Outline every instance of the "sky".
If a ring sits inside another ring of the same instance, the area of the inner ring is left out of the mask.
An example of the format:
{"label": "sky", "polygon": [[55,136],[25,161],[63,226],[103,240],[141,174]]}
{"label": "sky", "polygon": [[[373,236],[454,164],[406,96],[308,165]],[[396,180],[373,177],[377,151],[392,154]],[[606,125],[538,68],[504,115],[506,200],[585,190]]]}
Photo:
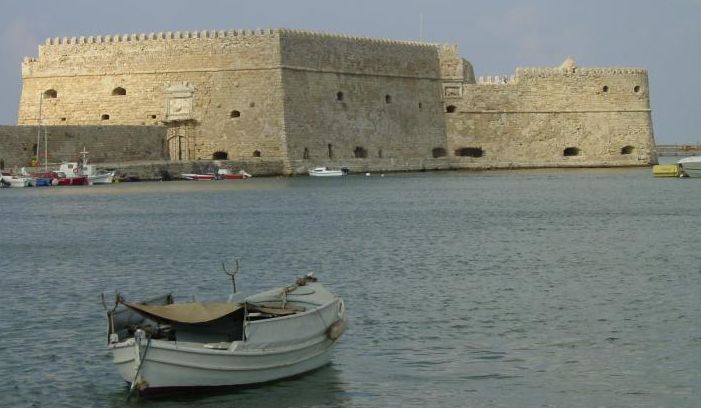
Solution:
{"label": "sky", "polygon": [[428,42],[456,44],[461,55],[473,64],[476,76],[513,74],[516,67],[555,67],[568,57],[574,58],[580,67],[640,67],[648,69],[655,141],[659,144],[701,143],[701,77],[695,70],[701,66],[701,0],[588,0],[584,1],[452,0],[246,0],[127,0],[111,1],[89,0],[7,0],[0,8],[0,125],[16,125],[21,82],[21,62],[25,56],[37,57],[38,47],[46,38],[137,33],[268,28],[286,28],[402,40],[423,40]]}

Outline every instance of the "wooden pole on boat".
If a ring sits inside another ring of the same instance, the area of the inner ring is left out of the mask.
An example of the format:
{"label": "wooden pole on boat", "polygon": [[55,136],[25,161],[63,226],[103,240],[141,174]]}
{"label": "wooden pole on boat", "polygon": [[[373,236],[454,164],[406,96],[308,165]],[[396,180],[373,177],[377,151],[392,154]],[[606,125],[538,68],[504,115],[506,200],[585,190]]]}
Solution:
{"label": "wooden pole on boat", "polygon": [[42,110],[43,99],[43,95],[40,91],[39,98],[39,113],[37,123],[37,133],[36,156],[36,165],[38,166],[40,162],[39,159],[40,159],[39,152],[40,152],[39,148],[41,140]]}
{"label": "wooden pole on boat", "polygon": [[239,271],[239,262],[237,258],[235,261],[236,264],[236,268],[234,272],[230,272],[227,270],[224,262],[222,262],[222,266],[225,273],[231,277],[233,289],[233,291],[234,295],[237,291],[236,289],[235,276]]}
{"label": "wooden pole on boat", "polygon": [[48,173],[48,139],[47,135],[48,131],[46,127],[44,127],[44,148],[45,146],[44,153],[44,171]]}

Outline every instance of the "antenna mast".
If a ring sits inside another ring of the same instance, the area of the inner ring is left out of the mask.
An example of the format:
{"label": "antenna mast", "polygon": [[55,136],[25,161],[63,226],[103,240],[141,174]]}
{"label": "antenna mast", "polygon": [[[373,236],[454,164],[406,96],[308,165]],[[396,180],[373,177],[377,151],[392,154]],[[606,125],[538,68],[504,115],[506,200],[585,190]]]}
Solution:
{"label": "antenna mast", "polygon": [[419,41],[422,42],[423,42],[423,30],[424,20],[423,13],[420,13],[419,18]]}

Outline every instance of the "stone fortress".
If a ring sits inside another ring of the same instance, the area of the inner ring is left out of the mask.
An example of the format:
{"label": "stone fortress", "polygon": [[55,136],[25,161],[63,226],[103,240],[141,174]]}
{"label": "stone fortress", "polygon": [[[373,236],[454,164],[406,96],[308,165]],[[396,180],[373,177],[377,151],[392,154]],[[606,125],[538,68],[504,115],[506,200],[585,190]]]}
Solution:
{"label": "stone fortress", "polygon": [[[386,171],[448,169],[644,166],[655,162],[647,70],[634,68],[579,68],[571,58],[554,68],[517,68],[514,75],[476,78],[471,64],[451,45],[374,39],[282,29],[135,34],[48,39],[39,49],[38,58],[26,58],[22,66],[23,85],[17,124],[52,127],[137,128],[160,128],[162,132],[144,132],[145,160],[159,155],[172,161],[227,160],[271,174],[299,174],[320,165],[349,167],[352,171]],[[136,160],[132,134],[128,158],[120,156],[125,149],[103,141],[86,147],[105,160]],[[159,143],[164,152],[153,154]]]}

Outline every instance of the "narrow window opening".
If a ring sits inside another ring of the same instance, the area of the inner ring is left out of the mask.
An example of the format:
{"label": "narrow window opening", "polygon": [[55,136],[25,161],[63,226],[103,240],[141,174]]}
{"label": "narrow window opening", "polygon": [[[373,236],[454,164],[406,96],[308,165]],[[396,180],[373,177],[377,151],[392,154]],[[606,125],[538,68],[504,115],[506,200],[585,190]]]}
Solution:
{"label": "narrow window opening", "polygon": [[566,147],[563,152],[563,156],[571,157],[572,156],[579,156],[581,152],[579,148],[575,147]]}
{"label": "narrow window opening", "polygon": [[484,153],[483,149],[479,147],[462,147],[464,148],[460,148],[455,151],[455,156],[467,157],[471,157],[478,158],[483,157]]}
{"label": "narrow window opening", "polygon": [[392,99],[391,95],[387,94],[386,96],[385,94],[385,103],[388,104],[392,103]]}
{"label": "narrow window opening", "polygon": [[605,93],[609,91],[609,88],[606,84],[604,87],[603,85],[602,91]]}
{"label": "narrow window opening", "polygon": [[633,89],[635,93],[638,93],[640,90],[640,86],[636,85]]}
{"label": "narrow window opening", "polygon": [[422,110],[423,109],[423,105],[422,102],[419,102],[418,105],[419,110]]}
{"label": "narrow window opening", "polygon": [[121,87],[117,87],[112,91],[112,95],[115,96],[125,96],[127,93],[126,89]]}
{"label": "narrow window opening", "polygon": [[57,98],[57,91],[53,89],[48,89],[50,90],[46,90],[43,94],[44,99],[52,99]]}
{"label": "narrow window opening", "polygon": [[383,151],[384,150],[380,149],[378,151],[378,158],[383,158]]}
{"label": "narrow window opening", "polygon": [[253,153],[253,157],[261,157],[261,152],[259,150],[255,150]]}
{"label": "narrow window opening", "polygon": [[303,159],[306,160],[310,159],[310,156],[309,149],[305,147],[303,153]]}
{"label": "narrow window opening", "polygon": [[450,105],[446,107],[446,112],[449,113],[455,113],[456,111],[456,106],[454,105]]}
{"label": "narrow window opening", "polygon": [[633,154],[634,150],[634,147],[629,145],[628,145],[621,148],[621,154],[624,155],[628,155]]}
{"label": "narrow window opening", "polygon": [[230,117],[233,118],[239,118],[241,115],[240,111],[236,110],[234,110],[230,113]]}
{"label": "narrow window opening", "polygon": [[355,158],[367,158],[367,149],[361,146],[356,146],[353,152]]}
{"label": "narrow window opening", "polygon": [[60,120],[62,121],[60,122],[66,122],[67,120],[67,118],[66,117],[62,117]]}
{"label": "narrow window opening", "polygon": [[151,120],[152,119],[156,119],[157,117],[157,115],[150,115]]}
{"label": "narrow window opening", "polygon": [[108,114],[104,114],[101,116],[101,120],[105,121],[110,120],[110,115]]}
{"label": "narrow window opening", "polygon": [[432,149],[432,154],[433,158],[445,157],[447,154],[446,149],[445,149],[441,147],[437,147]]}
{"label": "narrow window opening", "polygon": [[215,160],[227,160],[228,158],[228,153],[224,151],[217,151],[212,154],[212,159]]}
{"label": "narrow window opening", "polygon": [[333,152],[333,148],[332,144],[328,144],[328,157],[329,159],[333,159],[334,154]]}
{"label": "narrow window opening", "polygon": [[340,91],[338,92],[337,92],[336,96],[336,100],[339,101],[343,101],[344,99],[344,93]]}

